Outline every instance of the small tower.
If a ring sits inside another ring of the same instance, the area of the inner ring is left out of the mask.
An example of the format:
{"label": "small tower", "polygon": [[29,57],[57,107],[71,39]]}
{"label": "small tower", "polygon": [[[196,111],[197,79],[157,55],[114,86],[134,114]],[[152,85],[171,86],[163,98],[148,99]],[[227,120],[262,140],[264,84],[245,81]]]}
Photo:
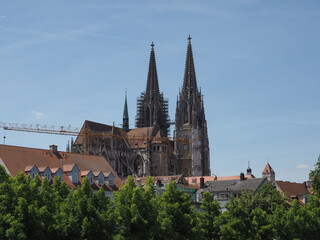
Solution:
{"label": "small tower", "polygon": [[251,175],[252,173],[252,171],[250,167],[250,161],[248,161],[247,175]]}
{"label": "small tower", "polygon": [[146,88],[145,92],[142,92],[140,98],[138,98],[137,105],[136,126],[137,128],[154,126],[161,131],[161,136],[167,136],[168,134],[170,125],[169,124],[168,105],[168,101],[164,99],[163,94],[164,93],[160,93],[156,64],[154,47],[154,43],[152,41],[151,48],[149,66],[148,76],[147,81]]}
{"label": "small tower", "polygon": [[178,139],[184,138],[187,140],[183,142],[175,141],[175,152],[177,156],[176,169],[176,174],[183,174],[186,176],[211,176],[210,165],[209,144],[203,99],[202,92],[198,90],[195,70],[191,42],[191,38],[189,34],[188,40],[184,78],[182,88],[179,94],[177,101],[175,120],[175,126],[174,137]]}
{"label": "small tower", "polygon": [[275,173],[269,163],[268,162],[264,169],[262,173],[262,177],[264,178],[267,177],[268,181],[275,181]]}
{"label": "small tower", "polygon": [[127,133],[129,130],[129,117],[128,113],[127,98],[127,91],[125,91],[125,101],[124,105],[123,120],[123,128]]}

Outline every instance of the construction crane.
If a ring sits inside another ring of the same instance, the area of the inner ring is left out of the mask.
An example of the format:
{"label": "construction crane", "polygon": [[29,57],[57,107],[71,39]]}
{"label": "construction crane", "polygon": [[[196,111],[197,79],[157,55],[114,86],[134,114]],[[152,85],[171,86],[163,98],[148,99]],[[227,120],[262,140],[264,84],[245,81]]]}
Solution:
{"label": "construction crane", "polygon": [[0,128],[3,128],[5,130],[18,131],[35,133],[39,133],[59,135],[83,137],[84,154],[89,154],[90,150],[90,141],[92,138],[106,140],[104,139],[120,140],[124,140],[125,144],[129,147],[128,140],[137,140],[152,141],[154,140],[164,142],[173,141],[177,142],[181,142],[183,145],[188,147],[184,149],[183,156],[184,154],[183,165],[183,171],[187,177],[189,174],[189,164],[186,158],[189,153],[189,146],[194,142],[200,140],[200,138],[192,139],[188,139],[188,135],[191,130],[192,126],[190,124],[189,128],[184,137],[180,138],[157,137],[149,136],[143,136],[145,137],[122,135],[116,135],[111,132],[99,132],[93,131],[89,129],[84,128],[72,127],[70,125],[66,126],[58,126],[39,124],[26,124],[10,123],[0,122]]}

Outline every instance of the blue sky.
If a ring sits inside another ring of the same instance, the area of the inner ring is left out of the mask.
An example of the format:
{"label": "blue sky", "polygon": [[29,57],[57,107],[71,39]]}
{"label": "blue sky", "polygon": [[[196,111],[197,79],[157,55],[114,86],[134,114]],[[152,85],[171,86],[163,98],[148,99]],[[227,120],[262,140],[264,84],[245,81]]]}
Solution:
{"label": "blue sky", "polygon": [[[136,112],[136,99],[145,88],[150,50],[150,43],[154,40],[160,88],[165,97],[169,99],[170,117],[174,120],[176,97],[182,85],[188,34],[191,35],[198,85],[203,91],[209,134],[212,173],[219,176],[234,175],[246,170],[249,160],[254,174],[259,177],[268,160],[276,173],[276,179],[302,182],[308,179],[308,174],[315,164],[320,153],[320,47],[320,1],[280,1],[276,0],[260,1],[247,0],[203,1],[180,0],[174,1],[86,1],[82,0],[58,1],[4,1],[0,1],[0,121],[20,123],[81,126],[86,119],[107,124],[122,124],[125,87],[128,89],[128,101],[131,127],[134,127],[134,119]],[[68,137],[4,131],[0,129],[1,138],[6,135],[6,144],[40,148],[45,148],[54,143],[64,150]]]}

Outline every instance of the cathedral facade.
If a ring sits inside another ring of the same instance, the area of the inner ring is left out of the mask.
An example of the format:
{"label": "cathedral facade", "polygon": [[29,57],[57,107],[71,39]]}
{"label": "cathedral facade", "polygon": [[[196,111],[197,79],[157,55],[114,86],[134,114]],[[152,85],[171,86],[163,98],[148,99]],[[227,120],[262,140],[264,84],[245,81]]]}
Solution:
{"label": "cathedral facade", "polygon": [[[113,126],[87,121],[85,121],[80,133],[75,142],[71,142],[71,151],[86,154],[103,155],[119,176],[126,176],[130,174],[136,176],[164,176],[182,174],[185,176],[210,176],[211,173],[210,168],[209,145],[206,120],[205,115],[203,97],[198,89],[196,77],[190,35],[188,41],[186,61],[184,77],[182,88],[177,98],[175,120],[174,122],[170,122],[168,111],[168,101],[160,90],[156,64],[155,52],[153,42],[151,46],[150,58],[146,88],[141,94],[137,101],[137,112],[135,120],[135,124],[136,128],[129,129],[129,118],[127,104],[127,98],[125,95],[125,100],[123,116],[123,128],[117,128]],[[169,138],[169,132],[170,124],[175,124],[173,138]]]}

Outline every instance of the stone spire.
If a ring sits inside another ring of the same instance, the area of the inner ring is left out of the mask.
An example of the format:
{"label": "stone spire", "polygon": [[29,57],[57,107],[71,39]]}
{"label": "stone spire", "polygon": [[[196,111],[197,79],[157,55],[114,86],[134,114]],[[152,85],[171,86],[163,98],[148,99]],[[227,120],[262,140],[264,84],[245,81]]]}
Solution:
{"label": "stone spire", "polygon": [[146,87],[146,98],[154,100],[154,99],[158,99],[160,94],[159,87],[157,72],[155,56],[154,48],[154,44],[153,41],[151,45],[151,49],[149,65],[148,77]]}
{"label": "stone spire", "polygon": [[127,133],[129,130],[129,117],[128,113],[127,98],[127,89],[125,92],[125,101],[124,105],[123,120],[123,128]]}
{"label": "stone spire", "polygon": [[193,56],[191,43],[191,39],[190,34],[188,38],[188,43],[186,59],[185,68],[184,78],[182,90],[182,94],[186,95],[188,96],[193,95],[197,96],[198,94],[197,84]]}
{"label": "stone spire", "polygon": [[161,136],[168,136],[169,128],[168,101],[163,97],[163,93],[160,93],[156,64],[154,47],[154,43],[152,41],[151,48],[147,82],[145,92],[142,92],[140,97],[137,99],[137,104],[136,127],[149,127],[154,126],[161,131]]}
{"label": "stone spire", "polygon": [[[186,138],[190,144],[183,144],[179,142],[175,142],[175,152],[177,156],[176,166],[175,166],[177,174],[184,174],[184,176],[211,176],[210,165],[210,160],[209,143],[207,130],[207,126],[202,95],[198,90],[193,57],[190,34],[188,40],[186,59],[184,77],[181,92],[179,89],[179,95],[177,101],[175,120],[174,138]],[[196,140],[197,144],[193,144]]]}

